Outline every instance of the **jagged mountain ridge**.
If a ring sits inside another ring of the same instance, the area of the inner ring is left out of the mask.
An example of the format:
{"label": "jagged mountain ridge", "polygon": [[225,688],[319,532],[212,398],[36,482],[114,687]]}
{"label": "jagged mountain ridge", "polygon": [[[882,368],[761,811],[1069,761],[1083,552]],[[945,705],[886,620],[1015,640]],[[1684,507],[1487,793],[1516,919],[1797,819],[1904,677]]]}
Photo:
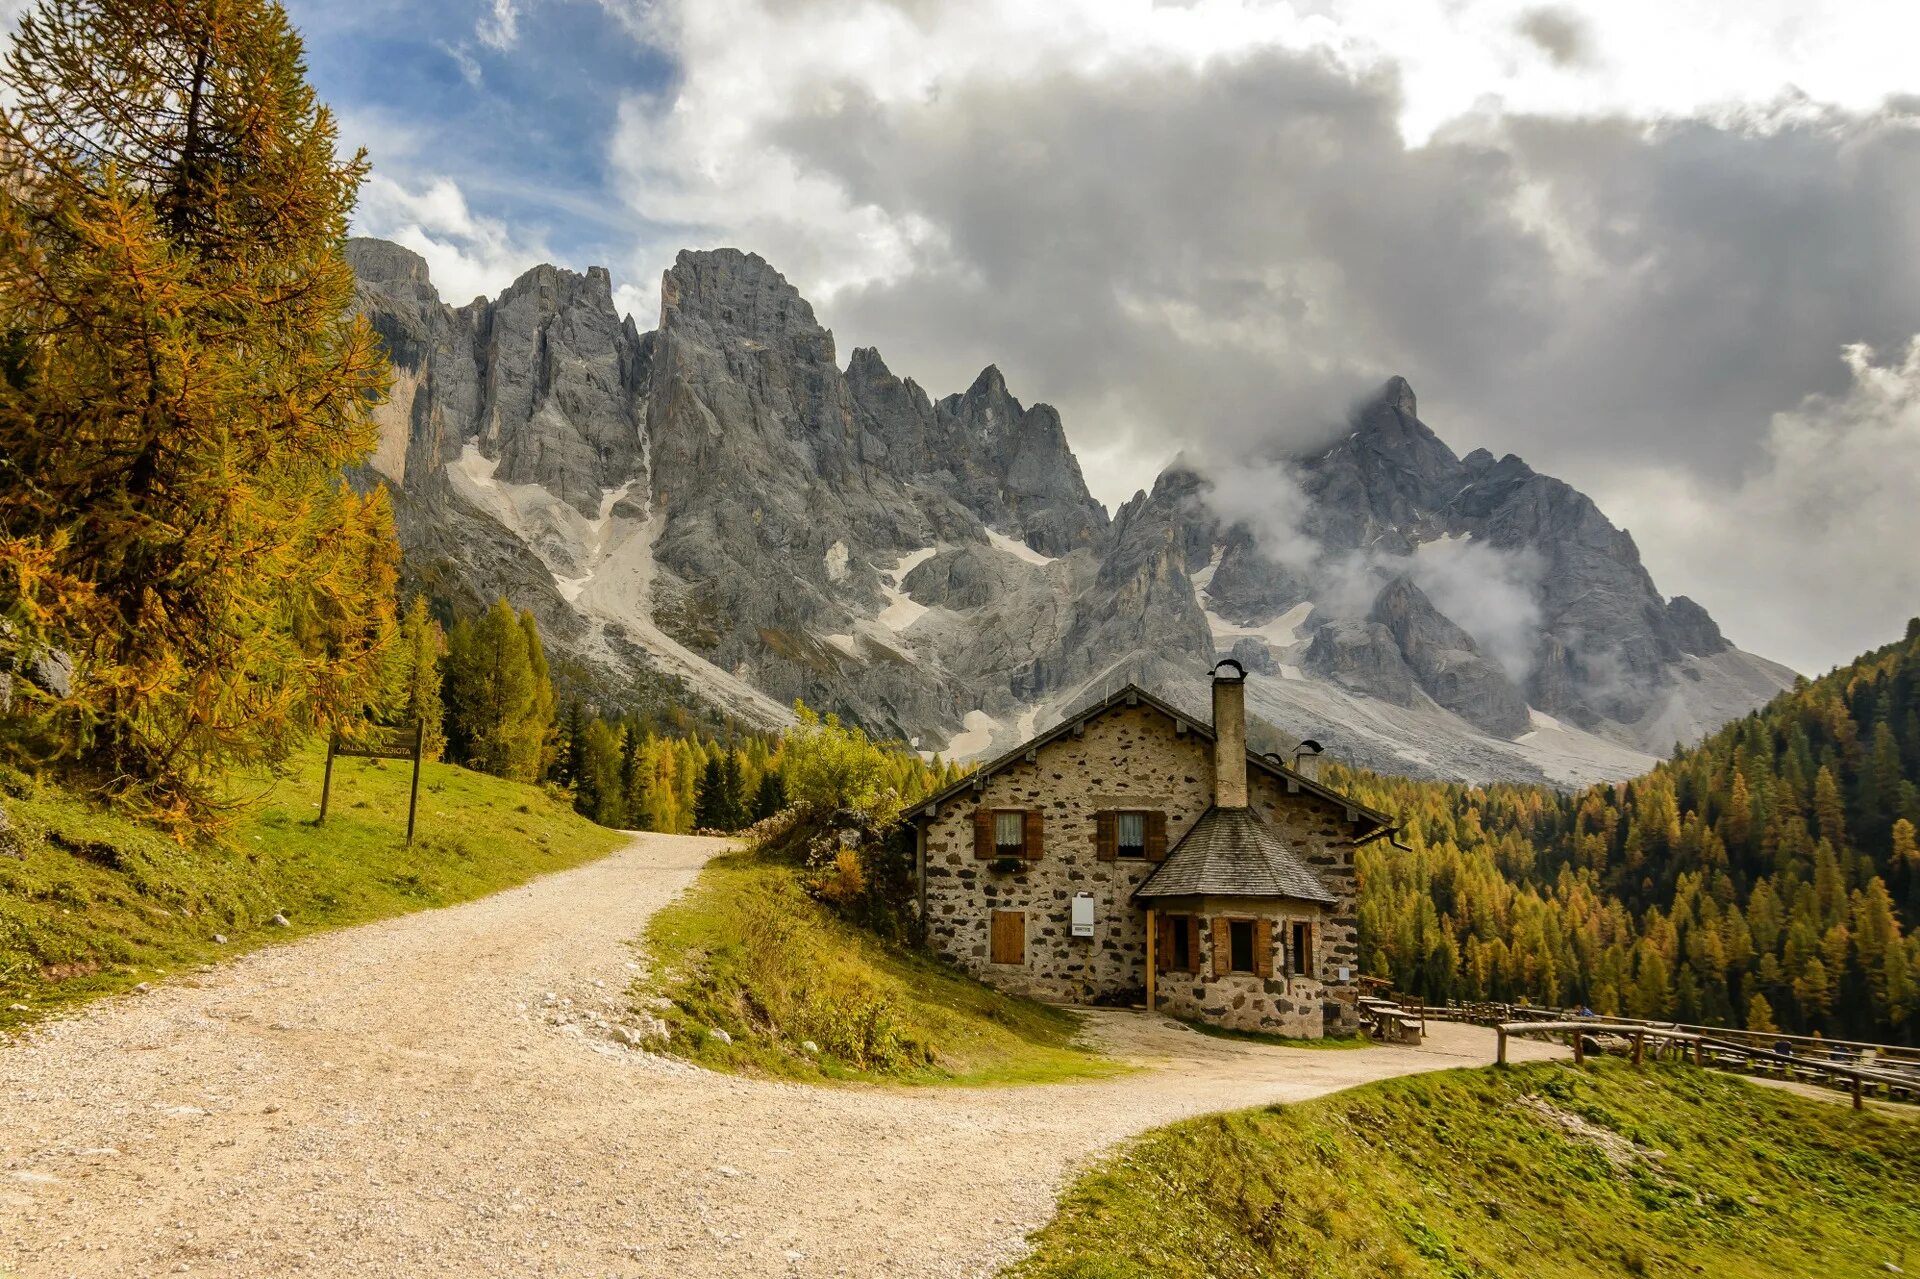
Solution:
{"label": "jagged mountain ridge", "polygon": [[[991,366],[966,391],[936,400],[865,347],[839,368],[832,336],[785,278],[757,256],[730,249],[682,253],[663,278],[660,326],[643,334],[614,308],[609,274],[535,267],[493,301],[442,303],[417,255],[383,241],[352,240],[347,251],[360,279],[359,302],[390,350],[396,375],[372,469],[393,488],[409,583],[460,609],[502,593],[536,612],[558,649],[613,680],[642,669],[670,675],[724,712],[770,726],[794,697],[851,715],[871,728],[963,755],[1004,747],[1125,677],[1195,697],[1214,657],[1232,650],[1253,670],[1253,707],[1270,721],[1270,744],[1311,734],[1358,763],[1442,776],[1582,779],[1639,772],[1648,748],[1695,736],[1778,690],[1778,669],[1726,647],[1702,609],[1657,596],[1630,542],[1576,492],[1509,459],[1457,458],[1417,418],[1411,390],[1396,378],[1325,455],[1278,460],[1313,498],[1311,529],[1325,564],[1276,563],[1246,526],[1211,510],[1204,478],[1177,465],[1110,517],[1088,492],[1057,411],[1021,404]],[[1538,676],[1509,671],[1477,645],[1474,618],[1449,617],[1419,559],[1427,540],[1476,539],[1553,567],[1539,582]],[[1583,587],[1629,593],[1645,627],[1581,630]],[[1359,609],[1332,601],[1325,566],[1363,551],[1379,571]],[[1646,739],[1660,715],[1697,729]],[[1602,698],[1590,673],[1626,672]],[[1570,721],[1543,731],[1538,711]]]}

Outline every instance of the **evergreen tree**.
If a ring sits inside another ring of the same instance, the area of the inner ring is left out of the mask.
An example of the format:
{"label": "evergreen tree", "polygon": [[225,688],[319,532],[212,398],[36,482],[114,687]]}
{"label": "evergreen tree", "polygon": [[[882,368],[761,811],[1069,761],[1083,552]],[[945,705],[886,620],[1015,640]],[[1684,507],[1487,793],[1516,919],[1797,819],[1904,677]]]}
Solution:
{"label": "evergreen tree", "polygon": [[738,753],[732,749],[726,749],[721,760],[721,799],[718,812],[722,820],[721,830],[736,831],[748,824],[747,804],[743,774]]}
{"label": "evergreen tree", "polygon": [[652,745],[650,736],[643,737],[638,722],[631,722],[626,726],[621,773],[622,791],[630,825],[642,829],[655,830],[664,828],[655,803],[653,785],[653,770],[649,761],[649,751]]}
{"label": "evergreen tree", "polygon": [[559,780],[565,784],[576,784],[584,774],[585,765],[587,717],[585,707],[579,698],[569,700],[565,722],[564,739],[559,768]]}
{"label": "evergreen tree", "polygon": [[754,823],[763,820],[782,810],[786,805],[786,797],[783,779],[779,772],[770,769],[762,775],[751,806],[750,819]]}
{"label": "evergreen tree", "polygon": [[621,784],[622,739],[620,731],[606,721],[595,718],[586,727],[583,772],[576,795],[576,807],[597,823],[608,827],[625,828],[629,822]]}
{"label": "evergreen tree", "polygon": [[459,750],[461,762],[483,772],[522,781],[535,781],[546,728],[535,720],[539,699],[524,626],[503,598],[476,622],[460,619],[451,633],[446,668],[446,699],[453,732],[449,736]]}
{"label": "evergreen tree", "polygon": [[709,756],[695,791],[692,822],[695,830],[725,830],[727,819],[724,774],[719,758]]}
{"label": "evergreen tree", "polygon": [[8,623],[3,658],[58,647],[73,656],[74,685],[63,699],[25,688],[13,709],[15,731],[38,733],[129,805],[183,821],[207,816],[214,773],[231,764],[279,761],[314,730],[365,714],[381,696],[398,554],[384,489],[358,495],[339,481],[378,441],[371,410],[388,385],[388,369],[369,324],[351,315],[354,279],[340,252],[366,160],[336,156],[334,122],[305,81],[301,45],[280,6],[262,1],[44,0],[18,24],[0,74],[0,613]]}

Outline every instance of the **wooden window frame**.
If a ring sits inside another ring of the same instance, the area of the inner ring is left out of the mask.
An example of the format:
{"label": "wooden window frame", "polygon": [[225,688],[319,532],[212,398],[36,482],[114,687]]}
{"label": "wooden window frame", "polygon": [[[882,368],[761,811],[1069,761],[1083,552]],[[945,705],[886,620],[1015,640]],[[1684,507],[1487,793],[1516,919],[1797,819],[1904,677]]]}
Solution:
{"label": "wooden window frame", "polygon": [[[1185,913],[1163,913],[1157,916],[1156,926],[1160,931],[1155,948],[1157,969],[1163,972],[1193,974],[1202,971],[1201,943],[1202,919],[1196,915]],[[1177,944],[1175,936],[1176,923],[1185,923],[1187,934],[1184,947]]]}
{"label": "wooden window frame", "polygon": [[[1034,808],[994,807],[980,805],[974,811],[974,855],[978,860],[1038,860],[1044,852],[1044,817],[1042,811]],[[998,841],[998,820],[1002,815],[1011,816],[1020,815],[1021,844],[1017,845],[1001,845]]]}
{"label": "wooden window frame", "polygon": [[[1122,861],[1135,864],[1163,862],[1167,853],[1167,814],[1164,809],[1144,808],[1099,810],[1095,814],[1096,859],[1103,861]],[[1143,826],[1141,852],[1136,855],[1121,856],[1118,841],[1120,819],[1126,816],[1139,816]]]}
{"label": "wooden window frame", "polygon": [[[1024,811],[1015,809],[996,809],[992,811],[994,857],[999,858],[1010,858],[1024,860],[1027,855],[1027,823]],[[1002,841],[1002,825],[1011,823],[1018,833],[1018,842],[1010,844]]]}
{"label": "wooden window frame", "polygon": [[[1229,952],[1227,970],[1230,974],[1241,974],[1254,975],[1258,969],[1257,948],[1258,930],[1254,918],[1230,918],[1228,922],[1228,940]],[[1246,964],[1243,968],[1239,963],[1240,938],[1244,928]]]}
{"label": "wooden window frame", "polygon": [[1292,922],[1289,939],[1291,951],[1288,964],[1288,971],[1295,976],[1313,976],[1313,964],[1314,926],[1312,921],[1298,920]]}

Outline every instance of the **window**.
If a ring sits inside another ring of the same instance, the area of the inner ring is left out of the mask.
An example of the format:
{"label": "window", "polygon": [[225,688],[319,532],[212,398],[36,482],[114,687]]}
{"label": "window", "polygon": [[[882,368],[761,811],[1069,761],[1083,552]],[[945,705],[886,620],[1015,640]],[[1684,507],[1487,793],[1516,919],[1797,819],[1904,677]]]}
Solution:
{"label": "window", "polygon": [[1167,813],[1163,810],[1100,810],[1095,815],[1096,852],[1099,860],[1108,861],[1120,859],[1156,862],[1163,860],[1167,852]]}
{"label": "window", "polygon": [[990,961],[995,964],[1008,965],[1025,965],[1024,947],[1026,927],[1025,911],[993,910],[990,917]]}
{"label": "window", "polygon": [[999,810],[994,813],[994,841],[995,855],[1001,857],[1022,858],[1025,854],[1025,812],[1021,810]]}
{"label": "window", "polygon": [[1173,916],[1169,922],[1169,939],[1167,965],[1171,968],[1189,971],[1195,966],[1191,963],[1192,945],[1195,934],[1192,917],[1186,916]]}
{"label": "window", "polygon": [[1312,924],[1307,922],[1295,922],[1292,927],[1291,971],[1297,975],[1310,975],[1312,971]]}
{"label": "window", "polygon": [[1229,924],[1231,963],[1230,971],[1253,973],[1255,966],[1255,928],[1253,920],[1232,920]]}

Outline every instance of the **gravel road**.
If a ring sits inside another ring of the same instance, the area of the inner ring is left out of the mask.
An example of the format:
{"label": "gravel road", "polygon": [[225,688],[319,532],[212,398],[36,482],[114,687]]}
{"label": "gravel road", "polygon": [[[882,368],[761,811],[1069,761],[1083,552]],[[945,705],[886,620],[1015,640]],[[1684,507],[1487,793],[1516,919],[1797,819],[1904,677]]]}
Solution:
{"label": "gravel road", "polygon": [[687,885],[721,841],[648,834],[608,859],[476,902],[270,947],[146,993],[101,1002],[0,1049],[0,1267],[25,1279],[189,1273],[219,1276],[963,1276],[988,1274],[1017,1253],[1075,1167],[1123,1136],[1194,1113],[1314,1096],[1383,1077],[1492,1060],[1492,1032],[1440,1024],[1422,1049],[1292,1050],[1215,1039],[1139,1013],[1093,1013],[1091,1033],[1152,1070],[1094,1083],[993,1090],[812,1087],[721,1076],[608,1042],[592,1018],[619,1019],[634,969],[630,945],[651,913]]}

